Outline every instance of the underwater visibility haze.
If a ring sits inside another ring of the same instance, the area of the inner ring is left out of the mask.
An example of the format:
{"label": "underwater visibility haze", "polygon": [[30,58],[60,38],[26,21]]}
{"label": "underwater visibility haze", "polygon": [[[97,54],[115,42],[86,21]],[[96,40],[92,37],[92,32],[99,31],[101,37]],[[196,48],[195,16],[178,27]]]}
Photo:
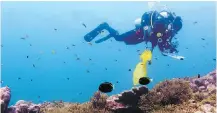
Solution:
{"label": "underwater visibility haze", "polygon": [[[144,13],[150,11],[148,2],[135,2],[130,2],[1,2],[1,33],[2,38],[1,49],[1,87],[9,86],[11,90],[12,96],[10,104],[14,104],[19,100],[24,100],[31,101],[35,103],[40,103],[46,101],[61,100],[69,102],[84,102],[89,101],[91,96],[97,91],[101,83],[108,82],[113,85],[113,90],[106,94],[110,95],[117,94],[133,87],[133,75],[135,67],[140,61],[140,56],[146,48],[145,42],[132,45],[128,45],[123,42],[111,38],[101,43],[89,42],[85,41],[84,36],[103,22],[107,23],[121,34],[126,32],[135,28],[134,22],[137,18],[141,18]],[[160,2],[160,4],[166,5],[166,8],[182,18],[182,28],[175,36],[179,44],[177,48],[179,55],[184,56],[184,60],[176,59],[172,57],[162,55],[157,46],[153,51],[151,64],[147,66],[147,76],[151,78],[151,82],[146,87],[152,88],[161,81],[174,78],[183,78],[189,76],[204,75],[216,69],[216,19],[215,2]],[[97,40],[108,35],[108,31],[104,30],[93,40]]]}

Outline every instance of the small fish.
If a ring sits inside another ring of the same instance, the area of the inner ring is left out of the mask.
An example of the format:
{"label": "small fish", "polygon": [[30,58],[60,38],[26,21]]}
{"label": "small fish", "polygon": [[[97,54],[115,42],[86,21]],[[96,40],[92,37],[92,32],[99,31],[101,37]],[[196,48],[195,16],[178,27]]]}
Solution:
{"label": "small fish", "polygon": [[73,44],[72,44],[72,46],[77,46]]}
{"label": "small fish", "polygon": [[116,81],[116,83],[119,83],[119,81]]}
{"label": "small fish", "polygon": [[78,60],[80,60],[80,58],[75,59]]}
{"label": "small fish", "polygon": [[78,94],[81,95],[83,93],[81,92]]}
{"label": "small fish", "polygon": [[19,80],[22,78],[18,77],[18,81]]}
{"label": "small fish", "polygon": [[1,79],[0,83],[3,84],[3,81]]}
{"label": "small fish", "polygon": [[21,37],[20,39],[25,40],[26,38],[25,37]]}
{"label": "small fish", "polygon": [[29,58],[29,56],[25,56],[28,58]]}
{"label": "small fish", "polygon": [[180,58],[180,60],[184,60],[184,58]]}
{"label": "small fish", "polygon": [[69,78],[66,79],[69,80]]}
{"label": "small fish", "polygon": [[105,70],[108,70],[106,67]]}
{"label": "small fish", "polygon": [[29,46],[32,46],[32,44],[29,44]]}
{"label": "small fish", "polygon": [[167,66],[170,66],[170,64],[167,64]]}
{"label": "small fish", "polygon": [[128,71],[133,71],[130,69],[128,69]]}
{"label": "small fish", "polygon": [[85,23],[82,23],[82,25],[86,28],[87,27]]}
{"label": "small fish", "polygon": [[31,81],[33,81],[32,78]]}
{"label": "small fish", "polygon": [[63,63],[65,64],[67,62],[64,61]]}
{"label": "small fish", "polygon": [[68,45],[67,47],[66,45],[66,49],[69,49]]}
{"label": "small fish", "polygon": [[194,20],[193,24],[197,24],[199,22],[195,21]]}
{"label": "small fish", "polygon": [[106,82],[102,83],[101,83],[98,89],[100,89],[98,90],[104,93],[108,93],[112,91],[113,90],[113,86],[112,83]]}
{"label": "small fish", "polygon": [[205,40],[205,38],[201,38],[201,40]]}
{"label": "small fish", "polygon": [[152,61],[148,61],[148,64],[151,65],[152,63]]}
{"label": "small fish", "polygon": [[58,31],[56,30],[58,29],[54,28],[55,31]]}
{"label": "small fish", "polygon": [[3,64],[0,65],[3,66]]}
{"label": "small fish", "polygon": [[140,50],[137,50],[137,52],[140,52]]}
{"label": "small fish", "polygon": [[119,60],[114,60],[117,62]]}
{"label": "small fish", "polygon": [[113,41],[111,40],[110,40],[111,42]]}
{"label": "small fish", "polygon": [[40,98],[40,96],[37,97]]}
{"label": "small fish", "polygon": [[184,48],[187,49],[188,49],[188,47]]}
{"label": "small fish", "polygon": [[89,58],[89,62],[90,61],[93,59]]}
{"label": "small fish", "polygon": [[146,85],[150,83],[151,81],[152,80],[148,77],[143,77],[139,79],[139,83],[142,85]]}
{"label": "small fish", "polygon": [[214,61],[216,61],[216,58],[213,58]]}
{"label": "small fish", "polygon": [[88,73],[90,73],[90,71],[88,70],[85,71]]}
{"label": "small fish", "polygon": [[35,65],[33,64],[34,69],[35,67]]}
{"label": "small fish", "polygon": [[92,45],[92,43],[90,42],[86,42],[90,45]]}
{"label": "small fish", "polygon": [[50,51],[53,53],[51,54],[56,54],[56,51],[54,50]]}
{"label": "small fish", "polygon": [[3,47],[2,43],[1,46],[2,47]]}
{"label": "small fish", "polygon": [[122,49],[118,49],[119,53],[121,50]]}

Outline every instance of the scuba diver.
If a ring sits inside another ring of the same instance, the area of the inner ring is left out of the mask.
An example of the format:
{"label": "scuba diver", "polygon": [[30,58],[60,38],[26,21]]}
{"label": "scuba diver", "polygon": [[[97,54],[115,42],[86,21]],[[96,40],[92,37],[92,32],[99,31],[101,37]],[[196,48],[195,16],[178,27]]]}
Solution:
{"label": "scuba diver", "polygon": [[105,22],[101,24],[93,30],[84,36],[85,41],[90,42],[105,29],[109,32],[109,35],[94,42],[96,43],[100,43],[109,39],[113,36],[116,41],[121,41],[125,42],[125,44],[129,45],[133,45],[138,44],[142,42],[146,42],[146,44],[151,41],[152,47],[150,48],[151,52],[158,44],[159,49],[163,55],[167,55],[162,53],[179,53],[178,52],[177,48],[178,44],[177,42],[172,42],[173,37],[178,33],[182,27],[182,20],[180,16],[176,16],[175,13],[173,13],[166,11],[156,12],[158,11],[151,11],[143,14],[142,18],[135,20],[135,29],[134,29],[122,34],[119,34],[118,31],[109,26],[109,24]]}

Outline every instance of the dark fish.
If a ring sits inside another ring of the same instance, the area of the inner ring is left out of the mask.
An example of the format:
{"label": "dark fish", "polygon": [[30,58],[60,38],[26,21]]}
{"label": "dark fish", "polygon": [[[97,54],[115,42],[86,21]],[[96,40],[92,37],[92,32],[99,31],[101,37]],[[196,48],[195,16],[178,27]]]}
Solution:
{"label": "dark fish", "polygon": [[119,83],[119,81],[116,81],[116,83]]}
{"label": "dark fish", "polygon": [[140,52],[140,50],[137,50],[137,52]]}
{"label": "dark fish", "polygon": [[75,59],[78,60],[80,60],[80,58]]}
{"label": "dark fish", "polygon": [[0,46],[3,47],[3,45]]}
{"label": "dark fish", "polygon": [[69,49],[68,45],[67,47],[66,45],[66,49]]}
{"label": "dark fish", "polygon": [[200,74],[198,74],[198,78],[200,78]]}
{"label": "dark fish", "polygon": [[119,53],[121,50],[122,49],[118,49]]}
{"label": "dark fish", "polygon": [[86,24],[82,23],[82,25],[86,28],[87,27]]}
{"label": "dark fish", "polygon": [[34,69],[35,67],[35,65],[33,64]]}
{"label": "dark fish", "polygon": [[167,64],[167,66],[170,66],[170,64]]}
{"label": "dark fish", "polygon": [[112,91],[113,90],[113,86],[112,83],[106,82],[105,82],[101,84],[100,83],[99,90],[100,91],[104,93],[108,93]]}
{"label": "dark fish", "polygon": [[85,71],[88,73],[90,73],[90,71],[88,70]]}
{"label": "dark fish", "polygon": [[188,49],[188,47],[185,48]]}
{"label": "dark fish", "polygon": [[64,61],[63,63],[65,64],[67,62]]}
{"label": "dark fish", "polygon": [[18,77],[18,81],[19,80],[22,78]]}
{"label": "dark fish", "polygon": [[26,57],[29,58],[29,56]]}
{"label": "dark fish", "polygon": [[193,24],[197,24],[199,22],[195,21],[194,20]]}
{"label": "dark fish", "polygon": [[158,60],[158,58],[155,58],[155,60]]}
{"label": "dark fish", "polygon": [[105,70],[108,70],[106,67]]}
{"label": "dark fish", "polygon": [[54,28],[55,31],[58,31],[56,30],[58,29]]}
{"label": "dark fish", "polygon": [[75,46],[73,43],[72,46]]}
{"label": "dark fish", "polygon": [[37,97],[40,98],[40,96]]}
{"label": "dark fish", "polygon": [[139,83],[142,85],[146,85],[150,83],[151,82],[149,77],[143,77],[139,79]]}
{"label": "dark fish", "polygon": [[203,40],[205,40],[205,38],[200,38]]}
{"label": "dark fish", "polygon": [[151,65],[153,63],[150,61],[148,61],[148,64]]}
{"label": "dark fish", "polygon": [[180,60],[184,60],[184,58],[180,58]]}
{"label": "dark fish", "polygon": [[118,61],[116,60],[115,60],[116,62]]}
{"label": "dark fish", "polygon": [[214,61],[216,61],[216,58],[213,58]]}
{"label": "dark fish", "polygon": [[66,79],[69,80],[69,78]]}
{"label": "dark fish", "polygon": [[83,93],[81,92],[78,94],[81,95]]}
{"label": "dark fish", "polygon": [[93,59],[89,58],[90,61]]}
{"label": "dark fish", "polygon": [[32,46],[32,44],[28,44],[31,46]]}
{"label": "dark fish", "polygon": [[128,69],[128,71],[131,71],[131,69]]}
{"label": "dark fish", "polygon": [[110,40],[111,42],[113,41],[111,40]]}
{"label": "dark fish", "polygon": [[21,37],[20,39],[25,40],[26,38],[25,37]]}
{"label": "dark fish", "polygon": [[32,78],[31,81],[33,81]]}

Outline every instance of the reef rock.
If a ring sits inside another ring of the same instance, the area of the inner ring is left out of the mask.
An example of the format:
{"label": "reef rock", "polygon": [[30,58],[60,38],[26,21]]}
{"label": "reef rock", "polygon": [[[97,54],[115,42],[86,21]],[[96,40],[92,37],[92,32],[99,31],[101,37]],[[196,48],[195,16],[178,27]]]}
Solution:
{"label": "reef rock", "polygon": [[8,108],[8,112],[6,113],[40,113],[40,105],[33,104],[33,103],[22,100],[19,100],[15,105]]}
{"label": "reef rock", "polygon": [[115,110],[115,111],[132,110],[133,107],[133,111],[134,111],[138,110],[134,108],[137,106],[137,105],[141,95],[148,93],[148,88],[144,86],[139,86],[141,87],[135,87],[130,90],[122,92],[121,94],[110,96],[107,100],[107,105],[108,109]]}
{"label": "reef rock", "polygon": [[0,87],[0,91],[1,101],[0,99],[1,105],[1,113],[6,113],[7,112],[7,108],[10,101],[11,96],[11,92],[9,88],[10,87],[2,87],[1,89]]}

